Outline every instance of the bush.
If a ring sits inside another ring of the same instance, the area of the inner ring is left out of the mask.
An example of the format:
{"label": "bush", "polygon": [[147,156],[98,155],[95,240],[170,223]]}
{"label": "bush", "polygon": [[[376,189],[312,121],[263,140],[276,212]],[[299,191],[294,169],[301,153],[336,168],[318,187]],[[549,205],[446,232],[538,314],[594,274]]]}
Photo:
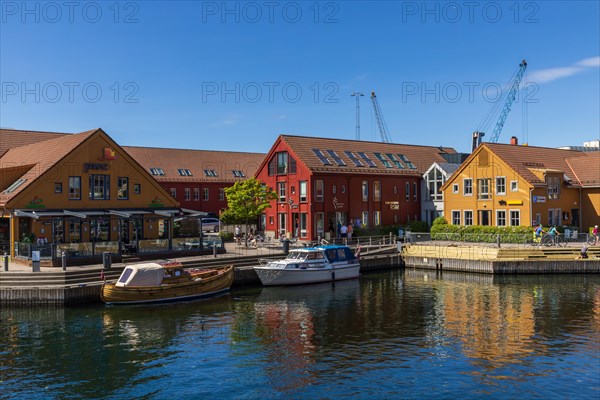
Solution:
{"label": "bush", "polygon": [[446,219],[442,216],[439,216],[441,217],[438,217],[433,221],[432,226],[441,225],[448,225],[448,223]]}
{"label": "bush", "polygon": [[468,242],[481,242],[494,243],[497,239],[497,235],[501,235],[501,243],[527,243],[532,236],[533,228],[525,226],[511,227],[477,226],[469,226],[434,224],[431,229],[431,236],[432,240],[452,240]]}
{"label": "bush", "polygon": [[220,231],[218,235],[222,240],[224,242],[231,242],[233,241],[234,233],[232,232]]}

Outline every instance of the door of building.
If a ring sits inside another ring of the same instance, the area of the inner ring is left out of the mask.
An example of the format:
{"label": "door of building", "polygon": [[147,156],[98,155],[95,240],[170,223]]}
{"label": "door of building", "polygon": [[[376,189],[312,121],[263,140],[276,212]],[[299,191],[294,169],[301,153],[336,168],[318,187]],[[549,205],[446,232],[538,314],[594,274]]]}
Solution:
{"label": "door of building", "polygon": [[571,225],[579,227],[579,209],[571,209]]}
{"label": "door of building", "polygon": [[479,216],[479,225],[485,226],[489,226],[491,221],[491,210],[478,210]]}

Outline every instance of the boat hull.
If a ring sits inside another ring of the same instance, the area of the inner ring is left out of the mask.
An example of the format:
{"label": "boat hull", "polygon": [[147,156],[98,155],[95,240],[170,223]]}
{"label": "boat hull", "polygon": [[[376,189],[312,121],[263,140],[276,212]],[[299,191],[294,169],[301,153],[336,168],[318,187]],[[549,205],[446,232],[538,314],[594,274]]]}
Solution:
{"label": "boat hull", "polygon": [[318,268],[296,269],[284,269],[272,268],[265,266],[255,266],[254,269],[263,285],[267,286],[284,285],[295,285],[335,281],[357,278],[361,269],[359,263],[350,265],[338,266],[331,268]]}
{"label": "boat hull", "polygon": [[105,283],[102,288],[101,293],[101,299],[107,304],[115,305],[132,304],[142,304],[168,302],[188,300],[206,297],[214,296],[229,290],[233,282],[234,274],[233,266],[224,267],[217,275],[202,278],[202,274],[197,275],[200,279],[186,282],[164,285],[153,287],[118,287],[113,284]]}

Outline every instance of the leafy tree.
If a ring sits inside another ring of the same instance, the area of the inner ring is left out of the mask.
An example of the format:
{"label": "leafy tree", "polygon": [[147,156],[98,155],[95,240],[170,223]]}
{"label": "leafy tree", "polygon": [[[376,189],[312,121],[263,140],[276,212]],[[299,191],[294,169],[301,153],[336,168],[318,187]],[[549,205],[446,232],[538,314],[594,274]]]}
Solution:
{"label": "leafy tree", "polygon": [[[254,221],[262,214],[264,210],[270,207],[270,202],[278,197],[269,186],[268,187],[255,178],[251,178],[246,180],[237,182],[232,186],[225,189],[225,193],[228,207],[221,215],[221,219],[227,223],[244,223],[245,227],[245,232],[247,232],[250,221]],[[246,246],[248,236],[246,234]]]}

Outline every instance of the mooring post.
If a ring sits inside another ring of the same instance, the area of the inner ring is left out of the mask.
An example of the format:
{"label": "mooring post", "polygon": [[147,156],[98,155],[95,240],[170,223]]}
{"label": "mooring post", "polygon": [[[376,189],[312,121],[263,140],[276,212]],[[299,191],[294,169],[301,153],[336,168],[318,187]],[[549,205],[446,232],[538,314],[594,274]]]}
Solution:
{"label": "mooring post", "polygon": [[217,249],[216,242],[213,242],[213,252],[214,258],[217,258]]}
{"label": "mooring post", "polygon": [[497,243],[497,247],[500,248],[501,246],[501,239],[500,234],[497,234],[497,239],[496,237],[497,241],[496,239]]}
{"label": "mooring post", "polygon": [[65,271],[66,271],[67,267],[67,255],[65,251],[64,250],[61,254],[61,260],[62,270]]}
{"label": "mooring post", "polygon": [[8,256],[6,252],[5,252],[3,256],[3,261],[4,271],[9,271]]}

